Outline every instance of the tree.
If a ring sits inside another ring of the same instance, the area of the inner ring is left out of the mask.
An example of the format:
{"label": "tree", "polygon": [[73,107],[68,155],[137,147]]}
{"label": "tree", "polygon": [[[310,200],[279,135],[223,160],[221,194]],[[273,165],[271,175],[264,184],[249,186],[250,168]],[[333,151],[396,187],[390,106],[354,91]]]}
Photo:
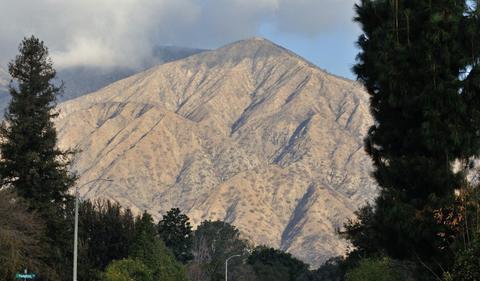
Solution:
{"label": "tree", "polygon": [[162,240],[158,237],[152,217],[146,211],[144,214],[136,220],[135,227],[135,237],[130,252],[130,256],[143,262],[152,272],[154,281],[187,281],[185,270],[182,265],[175,260],[175,258],[166,247]]}
{"label": "tree", "polygon": [[58,114],[54,110],[57,95],[61,93],[62,88],[54,85],[52,81],[56,77],[56,72],[48,55],[48,50],[42,41],[33,36],[23,40],[19,48],[20,53],[9,65],[9,72],[15,83],[10,84],[9,88],[12,99],[5,114],[5,119],[0,130],[0,151],[2,155],[0,162],[0,178],[3,186],[12,186],[20,196],[28,200],[32,207],[39,210],[64,207],[70,197],[67,192],[74,184],[76,177],[70,173],[68,169],[71,152],[58,149],[57,144],[57,136],[53,121]]}
{"label": "tree", "polygon": [[450,280],[461,281],[473,281],[480,280],[480,259],[479,261],[480,253],[480,239],[477,237],[472,243],[469,248],[459,251],[456,255],[452,276],[453,278]]}
{"label": "tree", "polygon": [[61,279],[65,279],[70,276],[71,242],[72,229],[68,219],[71,202],[68,190],[74,185],[76,176],[70,173],[68,169],[70,162],[71,151],[63,151],[57,148],[57,136],[53,121],[57,114],[54,110],[56,98],[63,88],[55,86],[52,81],[56,74],[48,54],[48,50],[42,41],[33,36],[29,38],[24,38],[19,47],[19,55],[9,64],[8,69],[13,81],[8,88],[12,97],[0,130],[0,182],[2,188],[9,187],[13,188],[18,195],[27,200],[30,210],[36,210],[46,223],[46,234],[43,239],[48,239],[50,244],[48,257],[50,266],[55,267],[57,272],[62,274]]}
{"label": "tree", "polygon": [[189,219],[186,215],[181,213],[180,209],[176,208],[172,208],[158,223],[158,231],[161,238],[164,242],[167,247],[172,251],[178,261],[185,263],[192,258],[191,250],[192,246],[192,228],[190,224]]}
{"label": "tree", "polygon": [[405,280],[400,277],[400,275],[393,271],[391,267],[390,261],[387,257],[383,259],[377,260],[367,259],[360,261],[359,266],[347,272],[346,277],[346,281],[401,281]]}
{"label": "tree", "polygon": [[455,203],[451,206],[443,208],[436,213],[436,218],[443,224],[449,226],[449,232],[442,233],[442,237],[447,243],[451,244],[455,252],[455,257],[452,271],[446,274],[446,280],[470,281],[468,280],[480,280],[480,187],[478,183],[478,169],[476,178],[472,183],[467,183],[463,189],[459,192]]}
{"label": "tree", "polygon": [[315,271],[311,271],[297,280],[299,281],[344,281],[346,272],[348,266],[347,262],[344,257],[333,257],[328,260]]}
{"label": "tree", "polygon": [[[188,267],[196,269],[189,272],[196,274],[190,278],[196,280],[198,276],[205,280],[224,280],[224,266],[225,260],[232,255],[245,253],[249,247],[246,241],[240,238],[240,233],[237,228],[225,222],[219,221],[203,221],[194,232],[193,247],[192,246],[193,260]],[[229,269],[233,270],[241,263],[241,259],[232,259],[229,264]]]}
{"label": "tree", "polygon": [[45,234],[44,223],[41,217],[34,213],[29,212],[27,204],[10,190],[0,190],[0,280],[13,281],[15,273],[25,268],[40,274],[40,277],[46,280],[58,280],[57,274],[52,267],[45,263],[45,254],[48,247],[43,238]]}
{"label": "tree", "polygon": [[79,280],[98,280],[100,272],[104,271],[106,266],[114,260],[120,260],[128,257],[130,248],[134,238],[134,217],[129,209],[124,209],[117,203],[113,203],[107,200],[99,200],[93,201],[84,201],[80,203],[79,210],[80,215],[79,220]]}
{"label": "tree", "polygon": [[148,268],[140,261],[132,259],[124,259],[122,260],[116,260],[109,264],[104,274],[104,280],[107,281],[153,281],[152,274]]}
{"label": "tree", "polygon": [[230,269],[229,267],[229,273],[228,280],[235,281],[261,281],[264,279],[259,279],[256,274],[252,266],[246,263],[244,264],[240,264]]}
{"label": "tree", "polygon": [[378,239],[380,239],[379,235],[381,235],[381,230],[375,229],[379,226],[376,223],[375,218],[376,214],[372,205],[368,204],[355,212],[355,219],[350,219],[344,224],[345,230],[339,234],[346,236],[352,244],[358,247],[349,253],[349,258],[350,260],[354,259],[358,261],[361,257],[374,256],[380,254],[378,253],[384,250],[378,249]]}
{"label": "tree", "polygon": [[270,281],[294,281],[298,278],[308,273],[308,265],[297,259],[291,256],[291,254],[287,253],[271,248],[261,246],[256,248],[255,249],[248,258],[248,262],[253,268],[259,280]]}
{"label": "tree", "polygon": [[446,232],[446,226],[439,223],[434,216],[435,211],[453,202],[455,188],[461,187],[465,180],[464,169],[454,170],[454,164],[459,163],[463,169],[468,166],[468,159],[478,153],[480,147],[478,134],[480,122],[479,68],[478,19],[465,0],[442,0],[438,1],[422,0],[363,0],[356,7],[357,21],[364,30],[357,43],[361,49],[354,71],[370,95],[371,111],[376,122],[370,129],[365,141],[367,153],[372,157],[375,168],[374,175],[380,187],[380,194],[376,200],[368,228],[360,226],[355,229],[372,236],[354,240],[356,248],[384,252],[391,257],[415,261],[421,264],[437,278],[443,270],[451,265],[452,254],[439,235]]}

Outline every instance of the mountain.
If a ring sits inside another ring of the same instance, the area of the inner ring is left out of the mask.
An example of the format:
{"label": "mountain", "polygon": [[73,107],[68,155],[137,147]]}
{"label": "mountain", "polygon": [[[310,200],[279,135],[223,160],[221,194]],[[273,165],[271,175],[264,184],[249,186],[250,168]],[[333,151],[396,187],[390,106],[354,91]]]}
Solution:
{"label": "mountain", "polygon": [[205,51],[204,49],[199,49],[171,46],[159,46],[154,49],[152,58],[141,63],[140,66],[132,67],[110,67],[108,68],[92,66],[73,66],[58,70],[57,80],[65,83],[65,92],[63,96],[59,97],[59,101],[64,101],[90,93],[100,89],[114,82],[135,74],[156,65],[180,59]]}
{"label": "mountain", "polygon": [[[368,107],[368,95],[358,83],[328,74],[291,52],[264,39],[253,38],[161,65],[114,83],[94,93],[60,104],[60,115],[56,123],[61,147],[77,148],[81,150],[73,166],[79,175],[80,193],[86,198],[107,198],[115,200],[137,212],[147,210],[158,218],[173,206],[185,211],[195,225],[206,219],[227,221],[238,227],[244,236],[259,244],[266,244],[289,252],[316,267],[328,258],[345,253],[349,245],[335,233],[358,207],[374,197],[377,188],[370,174],[373,166],[363,149],[363,137],[372,122]],[[108,178],[113,181],[91,181]]]}
{"label": "mountain", "polygon": [[7,71],[2,68],[0,68],[0,90],[5,91],[8,85],[9,81],[9,75]]}
{"label": "mountain", "polygon": [[[116,66],[112,67],[82,66],[73,66],[59,69],[57,73],[56,83],[63,81],[65,86],[63,95],[58,98],[60,102],[81,96],[85,94],[93,92],[102,88],[112,83],[159,64],[169,62],[180,59],[205,51],[202,49],[189,48],[173,46],[159,46],[154,49],[152,58],[141,63],[137,66],[133,67],[120,67]],[[0,68],[0,110],[2,117],[5,108],[7,107],[10,99],[7,88],[10,77],[7,71]]]}
{"label": "mountain", "polygon": [[3,113],[3,109],[7,107],[6,106],[10,98],[8,91],[8,86],[10,79],[8,72],[4,69],[0,67],[0,111],[1,109],[0,115],[0,116],[4,117],[1,113]]}

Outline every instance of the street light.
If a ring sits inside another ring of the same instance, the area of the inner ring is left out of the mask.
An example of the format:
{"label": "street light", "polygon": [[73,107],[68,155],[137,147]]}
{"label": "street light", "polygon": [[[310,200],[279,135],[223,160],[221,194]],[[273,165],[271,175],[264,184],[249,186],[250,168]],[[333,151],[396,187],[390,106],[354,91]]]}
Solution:
{"label": "street light", "polygon": [[237,255],[233,255],[226,259],[225,264],[225,281],[228,281],[228,264],[229,260],[235,257],[240,257],[241,255],[239,254],[235,254]]}
{"label": "street light", "polygon": [[80,186],[76,186],[75,195],[75,214],[74,235],[74,246],[73,267],[73,281],[77,281],[77,267],[78,245],[78,223],[79,193],[79,188],[96,181],[108,181],[110,182],[114,180],[108,179],[99,178],[87,182],[87,183],[83,184]]}

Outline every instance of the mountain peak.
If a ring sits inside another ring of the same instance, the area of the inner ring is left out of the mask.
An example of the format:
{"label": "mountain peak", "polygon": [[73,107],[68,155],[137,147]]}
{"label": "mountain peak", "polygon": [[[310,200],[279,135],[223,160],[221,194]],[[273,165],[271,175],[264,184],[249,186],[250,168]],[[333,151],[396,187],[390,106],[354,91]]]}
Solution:
{"label": "mountain peak", "polygon": [[272,42],[267,39],[263,37],[258,36],[254,36],[243,40],[240,41],[259,41],[270,42],[270,43]]}
{"label": "mountain peak", "polygon": [[278,54],[291,53],[288,50],[276,44],[269,40],[262,37],[253,37],[241,40],[240,40],[224,46],[218,49],[218,51],[226,50],[231,51],[244,52],[249,55],[251,52],[257,52],[261,49],[264,51],[272,52],[272,55]]}
{"label": "mountain peak", "polygon": [[338,237],[335,229],[353,215],[353,211],[375,195],[375,183],[369,175],[371,170],[370,159],[362,149],[364,134],[372,123],[368,108],[368,94],[352,81],[336,79],[310,66],[291,52],[263,38],[252,38],[233,43],[213,51],[208,51],[156,67],[115,83],[97,92],[60,105],[61,115],[56,120],[60,148],[79,148],[74,168],[80,176],[79,185],[100,177],[107,177],[113,181],[81,189],[80,193],[88,198],[110,198],[123,204],[137,213],[147,210],[157,218],[174,206],[184,210],[195,226],[205,220],[225,220],[238,227],[244,236],[258,245],[264,244],[286,250],[316,267],[331,256],[342,255],[347,249],[347,243]]}
{"label": "mountain peak", "polygon": [[254,61],[265,59],[277,58],[284,57],[284,58],[289,57],[303,60],[302,58],[288,50],[274,43],[267,39],[260,37],[252,37],[246,39],[234,42],[214,50],[202,53],[192,57],[199,62],[206,63],[210,65],[237,64],[246,59],[250,59]]}

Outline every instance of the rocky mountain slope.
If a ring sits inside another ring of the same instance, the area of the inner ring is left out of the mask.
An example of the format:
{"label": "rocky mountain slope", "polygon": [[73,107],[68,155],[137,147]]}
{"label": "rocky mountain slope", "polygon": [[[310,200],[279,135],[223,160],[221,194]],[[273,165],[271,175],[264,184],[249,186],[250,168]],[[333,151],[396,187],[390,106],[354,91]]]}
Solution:
{"label": "rocky mountain slope", "polygon": [[[63,95],[58,97],[59,101],[66,101],[100,89],[112,83],[159,64],[173,61],[206,51],[202,49],[189,48],[173,46],[159,46],[154,49],[151,59],[145,61],[134,67],[120,67],[116,66],[108,67],[86,66],[73,66],[59,69],[57,73],[56,83],[63,81],[65,86]],[[0,67],[0,118],[3,117],[4,110],[8,105],[10,98],[7,87],[10,80],[10,76],[6,70]]]}
{"label": "rocky mountain slope", "polygon": [[57,80],[59,81],[63,81],[65,85],[65,92],[63,96],[59,97],[59,101],[64,101],[90,93],[100,89],[114,82],[135,74],[156,65],[177,60],[205,51],[206,50],[171,46],[160,46],[155,48],[151,59],[145,61],[134,67],[110,67],[106,68],[90,66],[84,66],[70,67],[59,70]]}
{"label": "rocky mountain slope", "polygon": [[[61,104],[57,124],[61,146],[81,149],[74,166],[80,177],[81,194],[87,198],[103,197],[116,200],[136,211],[148,210],[158,218],[171,207],[180,207],[196,225],[205,219],[221,219],[236,225],[244,235],[256,243],[270,245],[287,251],[317,267],[327,258],[345,253],[347,245],[335,232],[356,209],[374,196],[376,187],[370,175],[371,162],[362,149],[363,137],[372,120],[368,110],[368,97],[360,85],[352,81],[330,75],[287,50],[261,38],[255,38],[234,43],[213,51],[205,52],[158,66],[110,85],[96,92]],[[110,178],[112,182],[103,181],[89,182],[101,178]]]}

